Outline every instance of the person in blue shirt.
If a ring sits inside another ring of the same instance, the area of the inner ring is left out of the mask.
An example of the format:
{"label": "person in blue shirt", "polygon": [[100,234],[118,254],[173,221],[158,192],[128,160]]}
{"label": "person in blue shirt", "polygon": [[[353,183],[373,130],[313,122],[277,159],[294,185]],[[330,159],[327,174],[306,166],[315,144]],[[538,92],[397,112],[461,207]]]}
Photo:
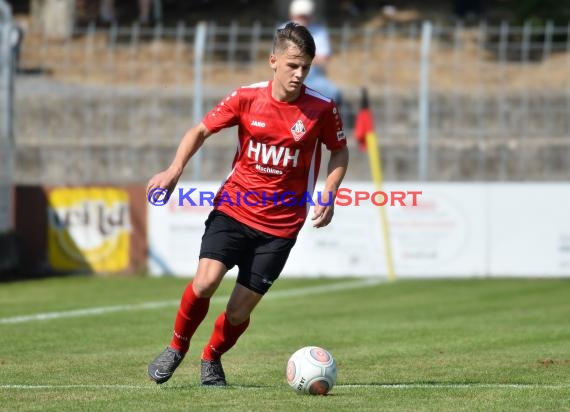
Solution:
{"label": "person in blue shirt", "polygon": [[329,33],[326,27],[313,21],[315,9],[315,3],[311,0],[294,0],[290,3],[289,12],[289,17],[291,21],[304,26],[308,28],[314,39],[316,48],[316,54],[309,73],[304,82],[307,86],[336,101],[339,106],[341,103],[341,91],[327,76],[326,68],[332,54]]}

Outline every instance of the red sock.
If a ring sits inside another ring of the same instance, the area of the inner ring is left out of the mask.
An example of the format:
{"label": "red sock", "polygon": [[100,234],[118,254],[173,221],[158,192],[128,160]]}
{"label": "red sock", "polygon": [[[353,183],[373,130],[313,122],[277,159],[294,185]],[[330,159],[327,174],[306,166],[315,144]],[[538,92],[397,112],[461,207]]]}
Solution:
{"label": "red sock", "polygon": [[179,307],[175,322],[173,336],[170,345],[173,348],[185,354],[189,348],[191,338],[200,324],[207,314],[209,306],[210,298],[201,298],[197,297],[193,289],[191,282],[184,291]]}
{"label": "red sock", "polygon": [[249,318],[244,322],[238,325],[232,325],[227,319],[226,314],[224,311],[216,320],[213,332],[209,342],[205,347],[202,354],[202,359],[207,360],[219,360],[224,353],[234,346],[238,339],[246,330],[249,324]]}

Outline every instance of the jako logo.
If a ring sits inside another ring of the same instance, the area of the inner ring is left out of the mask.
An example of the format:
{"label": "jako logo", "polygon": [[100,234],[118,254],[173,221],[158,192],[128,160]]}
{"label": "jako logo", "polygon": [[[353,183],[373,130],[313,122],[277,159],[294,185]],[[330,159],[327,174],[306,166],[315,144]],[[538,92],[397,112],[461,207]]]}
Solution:
{"label": "jako logo", "polygon": [[256,120],[252,120],[251,125],[252,126],[261,127],[259,128],[264,128],[266,127],[266,123],[261,121]]}
{"label": "jako logo", "polygon": [[261,161],[262,164],[276,166],[281,165],[285,167],[292,161],[294,167],[296,167],[298,159],[300,153],[300,149],[296,149],[292,154],[291,149],[287,147],[268,145],[250,140],[247,152],[247,156],[254,159],[257,162]]}

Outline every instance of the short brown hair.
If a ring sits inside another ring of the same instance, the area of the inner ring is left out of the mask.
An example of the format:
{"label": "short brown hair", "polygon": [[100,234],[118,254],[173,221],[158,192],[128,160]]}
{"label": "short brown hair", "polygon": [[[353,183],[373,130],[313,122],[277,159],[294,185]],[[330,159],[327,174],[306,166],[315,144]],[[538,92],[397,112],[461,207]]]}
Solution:
{"label": "short brown hair", "polygon": [[277,30],[274,40],[273,49],[273,53],[287,49],[288,45],[287,42],[290,42],[297,46],[302,53],[309,55],[312,60],[315,56],[315,52],[316,48],[314,40],[308,29],[304,26],[293,22],[289,22],[284,27]]}

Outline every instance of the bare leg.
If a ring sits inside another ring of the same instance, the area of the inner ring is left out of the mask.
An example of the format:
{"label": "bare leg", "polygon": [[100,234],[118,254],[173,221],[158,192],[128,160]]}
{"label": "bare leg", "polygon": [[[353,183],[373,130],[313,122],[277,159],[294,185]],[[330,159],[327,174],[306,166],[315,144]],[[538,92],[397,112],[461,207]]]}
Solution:
{"label": "bare leg", "polygon": [[251,313],[263,296],[241,285],[236,283],[226,308],[226,312],[229,322],[233,325],[237,325],[242,323],[249,319]]}

